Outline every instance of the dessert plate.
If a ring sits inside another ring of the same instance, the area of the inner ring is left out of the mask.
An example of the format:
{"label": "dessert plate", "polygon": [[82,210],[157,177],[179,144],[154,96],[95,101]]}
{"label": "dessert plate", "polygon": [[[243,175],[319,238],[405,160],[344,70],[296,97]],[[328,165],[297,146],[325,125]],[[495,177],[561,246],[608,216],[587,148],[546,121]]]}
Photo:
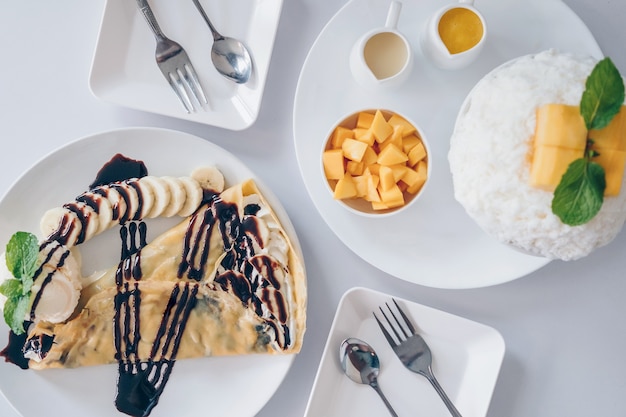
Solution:
{"label": "dessert plate", "polygon": [[154,13],[164,33],[184,47],[191,59],[210,103],[208,110],[188,114],[157,67],[155,60],[155,40],[144,18],[139,11],[135,1],[107,0],[105,6],[89,80],[90,89],[96,97],[118,105],[234,130],[242,130],[252,125],[258,116],[280,16],[283,0],[233,0],[226,2],[202,2],[207,14],[221,33],[241,40],[249,49],[254,67],[250,82],[240,85],[221,76],[211,62],[210,53],[213,40],[210,30],[191,1],[166,1],[153,4]]}
{"label": "dessert plate", "polygon": [[[474,4],[483,14],[487,22],[488,39],[478,60],[463,70],[450,71],[438,70],[422,55],[419,46],[419,34],[428,17],[445,3],[439,0],[404,2],[397,27],[411,42],[415,58],[413,72],[406,84],[395,90],[368,91],[358,86],[351,76],[349,64],[350,50],[359,37],[371,28],[384,25],[389,0],[351,0],[326,25],[311,48],[302,69],[296,91],[293,121],[295,148],[300,169],[307,189],[321,216],[340,239],[359,256],[374,266],[398,278],[426,286],[441,288],[476,288],[507,282],[530,273],[547,264],[550,260],[524,254],[498,242],[485,234],[469,217],[455,200],[447,156],[449,141],[458,111],[465,97],[474,85],[493,68],[515,57],[554,48],[564,52],[582,53],[601,58],[602,53],[592,34],[575,13],[559,0],[531,0],[524,2],[505,2],[498,0],[480,0]],[[384,108],[405,114],[418,124],[426,136],[431,148],[432,173],[429,186],[416,204],[396,216],[374,219],[354,216],[334,201],[327,191],[321,169],[320,152],[329,130],[342,116],[363,108]]]}
{"label": "dessert plate", "polygon": [[[379,357],[381,368],[379,378],[379,385],[399,416],[420,415],[432,417],[445,417],[450,415],[444,404],[426,379],[407,370],[398,359],[381,332],[372,314],[379,306],[391,301],[390,295],[363,288],[353,288],[344,294],[337,309],[304,416],[315,417],[389,415],[382,401],[369,386],[355,383],[344,375],[339,360],[339,344],[347,337],[357,337],[372,345]],[[450,398],[464,417],[484,417],[487,413],[505,351],[505,343],[499,332],[492,328],[479,323],[419,304],[396,298],[409,315],[431,349],[433,357],[433,372]]]}
{"label": "dessert plate", "polygon": [[[6,242],[14,232],[20,230],[38,233],[40,216],[48,209],[70,201],[88,187],[100,167],[117,153],[144,161],[150,175],[165,175],[180,176],[189,175],[195,166],[214,165],[222,171],[228,185],[253,178],[282,222],[297,251],[301,252],[299,243],[291,222],[277,199],[242,162],[225,150],[201,138],[177,131],[152,128],[132,128],[109,131],[80,139],[55,151],[41,160],[19,178],[0,202],[0,242]],[[247,417],[255,416],[274,393],[290,368],[294,355],[251,355],[247,356],[178,360],[158,405],[152,413],[153,417],[205,414]],[[117,415],[114,403],[117,378],[117,365],[41,371],[23,370],[0,359],[0,391],[23,417],[34,417],[49,414],[51,403],[55,408],[55,414],[70,417]],[[81,246],[83,273],[113,265],[119,260],[119,238],[113,230],[95,237]],[[149,239],[180,221],[180,219],[153,219],[148,228]],[[0,350],[7,345],[8,327],[0,324]]]}

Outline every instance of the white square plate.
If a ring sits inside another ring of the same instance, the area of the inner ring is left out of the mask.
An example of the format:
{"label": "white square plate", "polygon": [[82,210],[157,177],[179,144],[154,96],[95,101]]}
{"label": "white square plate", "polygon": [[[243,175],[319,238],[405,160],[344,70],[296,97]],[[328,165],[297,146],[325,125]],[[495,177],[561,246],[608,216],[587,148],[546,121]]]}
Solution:
{"label": "white square plate", "polygon": [[210,104],[206,110],[188,114],[158,68],[155,59],[155,39],[134,0],[107,0],[105,6],[89,81],[90,89],[96,97],[118,105],[234,130],[241,130],[251,126],[258,116],[282,6],[283,0],[254,0],[202,1],[202,5],[213,24],[222,35],[236,38],[242,41],[249,49],[253,63],[252,77],[246,84],[240,85],[220,75],[211,62],[210,53],[213,41],[211,33],[192,1],[151,1],[152,9],[165,35],[181,44],[188,54],[203,86]]}
{"label": "white square plate", "polygon": [[[340,365],[338,352],[340,343],[348,337],[356,337],[370,344],[378,354],[381,366],[379,385],[399,416],[420,415],[431,417],[449,417],[449,413],[444,404],[428,381],[423,377],[404,368],[385,339],[374,319],[372,312],[393,298],[389,295],[363,288],[354,288],[345,293],[338,306],[305,413],[305,417],[358,416],[386,416],[388,412],[383,403],[373,389],[366,385],[357,384],[344,375]],[[494,329],[479,323],[422,305],[396,298],[400,306],[404,308],[431,349],[433,357],[433,372],[447,394],[464,417],[482,417],[486,415],[505,351],[505,345],[502,336]]]}

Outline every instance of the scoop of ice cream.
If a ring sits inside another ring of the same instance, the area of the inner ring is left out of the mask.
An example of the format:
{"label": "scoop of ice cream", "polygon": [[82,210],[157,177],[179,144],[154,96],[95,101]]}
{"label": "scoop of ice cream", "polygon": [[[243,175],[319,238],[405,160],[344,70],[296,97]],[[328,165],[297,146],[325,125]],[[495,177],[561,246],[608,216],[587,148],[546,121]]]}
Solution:
{"label": "scoop of ice cream", "polygon": [[71,316],[79,301],[82,284],[79,259],[66,247],[57,242],[53,241],[43,244],[38,257],[41,266],[37,271],[31,291],[31,320],[36,321],[47,321],[53,323],[63,322]]}

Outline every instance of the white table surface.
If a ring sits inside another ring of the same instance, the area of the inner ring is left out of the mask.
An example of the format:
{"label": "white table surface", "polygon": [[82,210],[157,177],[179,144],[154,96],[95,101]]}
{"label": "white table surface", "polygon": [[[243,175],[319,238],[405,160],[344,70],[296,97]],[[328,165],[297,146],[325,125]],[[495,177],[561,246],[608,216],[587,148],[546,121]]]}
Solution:
{"label": "white table surface", "polygon": [[[407,283],[373,268],[344,246],[319,216],[305,190],[295,158],[292,136],[292,109],[298,76],[306,55],[322,28],[343,4],[343,0],[285,0],[261,112],[255,124],[247,130],[235,132],[118,107],[101,102],[90,94],[87,81],[104,2],[79,0],[4,1],[0,13],[0,38],[4,38],[0,61],[0,118],[4,148],[0,155],[0,194],[4,194],[17,177],[37,160],[68,141],[100,131],[129,126],[150,126],[172,128],[201,136],[236,154],[273,189],[290,215],[303,246],[309,281],[308,327],[304,347],[280,388],[258,415],[264,417],[303,415],[334,313],[342,293],[354,286],[363,286],[387,292],[487,324],[502,332],[507,349],[488,415],[492,417],[595,416],[626,416],[626,235],[623,231],[612,244],[577,262],[553,262],[533,274],[503,285],[471,290],[440,290]],[[622,0],[565,0],[592,31],[605,54],[611,56],[622,73],[626,74],[625,38],[626,2]],[[0,396],[0,416],[13,417],[20,415]]]}

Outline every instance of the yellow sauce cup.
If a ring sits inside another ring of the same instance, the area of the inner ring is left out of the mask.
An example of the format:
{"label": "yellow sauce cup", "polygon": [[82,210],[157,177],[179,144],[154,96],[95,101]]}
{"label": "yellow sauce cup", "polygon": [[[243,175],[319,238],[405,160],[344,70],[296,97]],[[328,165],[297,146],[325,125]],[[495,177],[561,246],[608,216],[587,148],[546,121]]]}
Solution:
{"label": "yellow sauce cup", "polygon": [[459,69],[470,65],[479,55],[487,37],[487,27],[483,16],[473,5],[473,0],[462,0],[458,3],[451,4],[440,9],[428,20],[420,35],[420,46],[423,53],[436,66],[443,69]]}

